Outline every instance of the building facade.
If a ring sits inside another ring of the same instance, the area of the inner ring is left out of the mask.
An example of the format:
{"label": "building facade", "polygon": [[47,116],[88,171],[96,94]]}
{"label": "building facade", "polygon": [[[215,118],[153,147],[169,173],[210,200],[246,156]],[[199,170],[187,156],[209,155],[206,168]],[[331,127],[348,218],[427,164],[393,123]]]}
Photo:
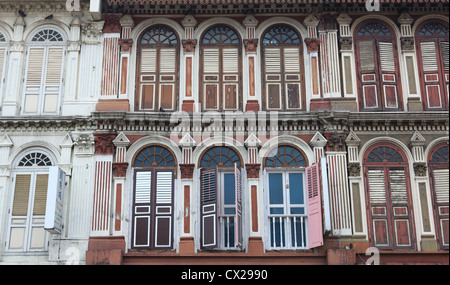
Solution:
{"label": "building facade", "polygon": [[[0,264],[20,263],[57,264],[364,264],[375,251],[381,264],[448,264],[449,234],[449,29],[449,1],[377,1],[370,3],[360,0],[311,1],[215,0],[142,0],[38,1],[0,1]],[[51,209],[54,186],[60,189],[60,204]],[[59,226],[46,224],[56,212]]]}

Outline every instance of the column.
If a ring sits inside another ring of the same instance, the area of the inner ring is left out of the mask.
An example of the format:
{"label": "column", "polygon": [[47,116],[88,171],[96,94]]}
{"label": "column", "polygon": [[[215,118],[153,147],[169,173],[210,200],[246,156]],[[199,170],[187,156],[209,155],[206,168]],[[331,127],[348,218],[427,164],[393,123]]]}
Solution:
{"label": "column", "polygon": [[180,93],[185,95],[182,98],[182,104],[181,109],[183,111],[191,113],[195,111],[195,107],[199,102],[199,96],[194,96],[194,80],[193,76],[194,72],[194,63],[195,49],[197,44],[197,40],[193,38],[194,29],[197,24],[197,22],[192,15],[188,15],[183,19],[182,24],[185,29],[185,38],[182,42],[185,63],[184,80],[184,93],[182,92]]}
{"label": "column", "polygon": [[[424,147],[427,141],[420,132],[415,131],[410,140],[409,144],[413,158],[414,183],[411,186],[411,193],[418,193],[418,199],[420,204],[413,204],[417,219],[421,219],[421,227],[415,227],[418,233],[420,250],[435,251],[438,249],[438,245],[433,224],[433,220],[434,216],[432,203],[433,199],[430,188],[428,170],[427,167],[427,159],[424,154]],[[413,196],[413,202],[415,199]]]}
{"label": "column", "polygon": [[181,183],[182,194],[178,195],[184,200],[179,201],[179,205],[183,205],[183,218],[179,225],[180,241],[178,250],[180,254],[186,255],[195,254],[195,243],[193,229],[194,221],[191,216],[192,210],[191,206],[196,199],[193,195],[193,175],[195,167],[192,158],[192,153],[196,143],[189,133],[186,133],[180,142],[180,145],[182,149],[182,161],[180,165]]}
{"label": "column", "polygon": [[131,38],[131,31],[134,26],[134,22],[130,15],[125,15],[120,21],[122,28],[122,33],[120,41],[119,39],[119,44],[121,48],[120,57],[119,80],[119,90],[118,101],[120,101],[124,108],[123,109],[127,111],[129,110],[129,100],[128,91],[129,80],[128,76],[130,67],[130,57],[133,41]]}
{"label": "column", "polygon": [[13,26],[14,32],[13,36],[10,42],[10,47],[6,74],[5,91],[3,98],[2,115],[5,116],[15,116],[19,115],[21,94],[22,90],[21,85],[21,80],[23,77],[23,66],[25,57],[24,48],[25,44],[23,40],[23,33],[25,25],[24,19],[20,16],[18,16]]}
{"label": "column", "polygon": [[120,47],[119,42],[121,34],[121,28],[120,23],[121,15],[117,14],[102,14],[105,21],[103,32],[103,57],[101,66],[102,70],[100,94],[100,97],[96,106],[96,111],[125,111],[129,110],[129,103],[125,110],[123,104],[118,99],[119,89],[118,91],[120,60]]}
{"label": "column", "polygon": [[[81,25],[80,20],[76,15],[72,21],[70,25],[70,30],[68,46],[67,53],[66,66],[64,88],[64,99],[63,106],[66,101],[75,101],[78,82],[78,75],[79,61],[81,46]],[[63,116],[65,111],[63,107]]]}
{"label": "column", "polygon": [[321,97],[320,79],[319,54],[320,39],[318,37],[317,28],[319,20],[312,14],[305,18],[304,23],[308,30],[308,37],[304,39],[307,46],[308,55],[310,62],[310,68],[312,93],[312,101],[315,99],[320,99]]}
{"label": "column", "polygon": [[258,149],[261,144],[261,141],[252,132],[244,143],[248,150],[248,159],[249,163],[245,165],[246,170],[249,194],[244,193],[250,202],[250,211],[246,211],[250,216],[250,223],[248,226],[250,229],[250,234],[248,244],[248,253],[256,255],[264,253],[263,233],[264,227],[263,213],[264,203],[261,181],[260,177],[261,171],[261,163],[259,159],[259,153]]}
{"label": "column", "polygon": [[345,236],[352,234],[351,222],[350,199],[348,183],[347,164],[345,146],[344,142],[346,137],[344,133],[333,132],[335,133],[325,133],[328,142],[326,155],[327,161],[328,181],[330,197],[332,224],[332,235]]}
{"label": "column", "polygon": [[419,90],[418,84],[419,82],[417,61],[415,49],[415,43],[414,38],[412,32],[411,25],[414,20],[406,13],[402,13],[397,21],[400,25],[400,29],[401,35],[400,39],[401,47],[401,56],[403,57],[404,69],[406,72],[406,76],[402,76],[403,85],[408,87],[402,89],[407,95],[407,110],[412,111],[422,111],[423,107]]}
{"label": "column", "polygon": [[112,173],[112,164],[113,160],[114,146],[112,142],[116,135],[111,133],[94,133],[95,139],[95,166],[93,200],[91,232],[91,236],[108,236],[111,232],[111,217]]}
{"label": "column", "polygon": [[359,153],[359,146],[361,141],[357,135],[352,130],[347,137],[345,141],[347,146],[348,158],[348,162],[347,169],[348,167],[349,186],[353,225],[352,224],[353,234],[356,236],[366,237],[367,231],[364,227],[364,221],[366,220],[365,207],[364,196],[365,198],[364,187],[364,183],[361,168]]}
{"label": "column", "polygon": [[125,187],[126,175],[128,167],[128,162],[126,162],[126,156],[127,148],[130,144],[129,140],[122,132],[112,141],[116,149],[115,154],[115,159],[112,164],[113,172],[113,190],[112,205],[113,209],[114,217],[112,221],[113,225],[112,231],[114,236],[119,236],[123,235],[123,231],[126,226],[124,222],[124,215],[123,211],[124,205],[123,203],[124,199],[124,191]]}
{"label": "column", "polygon": [[[247,76],[247,80],[243,81],[247,83],[246,89],[248,90],[244,95],[245,111],[252,111],[256,112],[260,110],[260,103],[261,99],[260,92],[257,92],[256,75],[257,77],[257,66],[259,66],[258,59],[257,49],[258,43],[258,39],[255,38],[255,28],[257,27],[258,23],[257,19],[252,15],[248,15],[243,21],[243,25],[245,26],[246,30],[246,37],[243,41],[245,49],[244,71],[244,76]],[[258,88],[259,91],[259,85]]]}
{"label": "column", "polygon": [[[10,177],[11,166],[8,161],[10,153],[11,148],[13,145],[13,143],[8,135],[4,134],[0,139],[0,201],[8,201],[9,188],[11,188],[10,183],[11,180]],[[7,203],[3,202],[0,205],[0,229],[5,229],[6,216],[8,212],[8,207]],[[5,235],[0,235],[0,244],[4,245],[4,241]],[[0,246],[0,255],[1,257],[4,246]]]}

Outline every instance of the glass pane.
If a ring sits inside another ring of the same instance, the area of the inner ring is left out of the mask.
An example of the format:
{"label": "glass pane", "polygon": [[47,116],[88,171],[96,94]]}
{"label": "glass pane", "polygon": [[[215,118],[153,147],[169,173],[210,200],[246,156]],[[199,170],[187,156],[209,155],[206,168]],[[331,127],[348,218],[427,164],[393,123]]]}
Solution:
{"label": "glass pane", "polygon": [[270,214],[284,214],[284,208],[270,208]]}
{"label": "glass pane", "polygon": [[270,173],[269,176],[269,203],[272,204],[282,204],[284,203],[283,194],[283,177],[282,173]]}
{"label": "glass pane", "polygon": [[300,207],[298,208],[291,208],[291,214],[305,214],[304,208]]}
{"label": "glass pane", "polygon": [[224,204],[227,205],[234,205],[235,203],[235,177],[234,173],[225,173],[223,177],[224,177]]}
{"label": "glass pane", "polygon": [[301,173],[290,173],[289,176],[290,197],[290,203],[293,204],[304,204],[303,174]]}

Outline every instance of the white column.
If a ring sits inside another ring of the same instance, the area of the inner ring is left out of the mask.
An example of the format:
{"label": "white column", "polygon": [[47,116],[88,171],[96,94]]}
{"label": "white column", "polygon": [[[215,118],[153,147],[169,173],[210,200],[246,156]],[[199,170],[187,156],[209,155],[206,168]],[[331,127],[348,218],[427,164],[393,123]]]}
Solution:
{"label": "white column", "polygon": [[[6,220],[7,210],[9,205],[7,203],[9,202],[8,197],[9,189],[11,188],[10,181],[11,181],[10,176],[11,166],[8,161],[11,148],[13,145],[13,143],[8,135],[4,134],[0,139],[0,231],[6,230],[6,224],[4,223]],[[2,256],[2,251],[4,247],[4,241],[5,235],[1,234],[0,237],[0,244],[3,246],[0,246],[0,256]]]}

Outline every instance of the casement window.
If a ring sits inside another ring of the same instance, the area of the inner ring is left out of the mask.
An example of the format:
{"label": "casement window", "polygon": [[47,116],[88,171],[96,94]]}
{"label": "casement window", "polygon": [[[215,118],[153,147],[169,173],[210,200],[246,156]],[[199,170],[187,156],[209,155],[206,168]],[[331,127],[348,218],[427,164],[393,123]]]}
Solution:
{"label": "casement window", "polygon": [[303,153],[295,147],[288,145],[280,145],[272,151],[270,155],[266,158],[264,164],[265,190],[265,206],[266,218],[265,231],[266,249],[308,249],[323,245],[322,213],[321,202],[320,177],[319,167],[317,163],[306,168],[307,162]]}
{"label": "casement window", "polygon": [[4,85],[6,70],[7,50],[8,43],[7,42],[6,38],[2,33],[0,30],[0,105],[2,104],[3,100],[3,93]]}
{"label": "casement window", "polygon": [[303,56],[302,43],[300,36],[293,28],[285,25],[278,25],[270,28],[264,33],[262,40],[262,78],[264,94],[263,99],[263,106],[264,110],[274,110],[287,111],[306,110],[305,97]]}
{"label": "casement window", "polygon": [[24,81],[24,90],[21,111],[22,115],[57,115],[60,111],[60,107],[62,91],[64,57],[65,53],[65,42],[61,34],[57,31],[50,28],[46,28],[36,33],[32,38],[27,51],[27,59],[25,76]]}
{"label": "casement window", "polygon": [[209,28],[202,36],[200,47],[201,62],[200,69],[200,101],[202,105],[202,109],[208,111],[227,111],[242,110],[242,101],[241,72],[242,50],[240,38],[235,30],[227,26],[220,25]]}
{"label": "casement window", "polygon": [[386,144],[377,144],[369,149],[364,158],[364,174],[367,202],[366,200],[369,232],[369,240],[372,246],[382,249],[409,249],[413,250],[416,248],[415,233],[410,188],[408,163],[405,156],[399,149],[392,145]]}
{"label": "casement window", "polygon": [[442,144],[435,147],[432,151],[429,160],[429,168],[431,188],[432,195],[436,229],[436,234],[440,250],[449,250],[449,149],[448,144]]}
{"label": "casement window", "polygon": [[359,89],[359,106],[361,111],[377,111],[381,110],[392,111],[402,110],[403,107],[399,69],[398,53],[395,34],[393,30],[386,24],[379,22],[364,22],[356,28],[354,36],[355,50]]}
{"label": "casement window", "polygon": [[175,158],[171,152],[162,146],[155,145],[146,147],[137,154],[134,160],[133,169],[134,184],[133,188],[132,211],[132,226],[131,249],[173,249],[174,213],[174,183],[176,164]]}
{"label": "casement window", "polygon": [[240,157],[232,148],[226,147],[213,147],[206,151],[202,157],[200,163],[201,167],[199,181],[200,179],[200,237],[201,249],[242,249],[243,233],[242,217],[243,173]]}
{"label": "casement window", "polygon": [[135,107],[135,111],[176,111],[178,106],[179,48],[179,43],[178,36],[170,27],[162,25],[150,27],[140,38],[138,48],[137,61]]}
{"label": "casement window", "polygon": [[8,227],[5,248],[5,252],[40,252],[48,250],[48,244],[49,234],[44,230],[47,190],[49,174],[49,166],[52,166],[52,162],[48,156],[40,152],[30,152],[23,157],[13,171],[12,180],[13,189],[9,206],[8,214]]}
{"label": "casement window", "polygon": [[416,36],[417,54],[418,58],[421,83],[422,98],[424,110],[448,110],[449,82],[449,31],[448,24],[437,22],[427,22],[417,29]]}

